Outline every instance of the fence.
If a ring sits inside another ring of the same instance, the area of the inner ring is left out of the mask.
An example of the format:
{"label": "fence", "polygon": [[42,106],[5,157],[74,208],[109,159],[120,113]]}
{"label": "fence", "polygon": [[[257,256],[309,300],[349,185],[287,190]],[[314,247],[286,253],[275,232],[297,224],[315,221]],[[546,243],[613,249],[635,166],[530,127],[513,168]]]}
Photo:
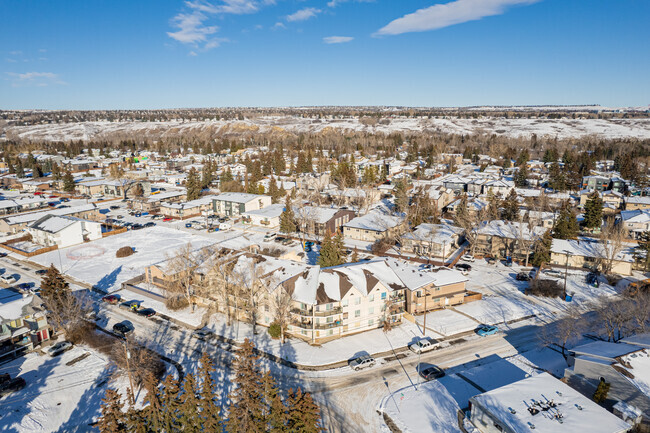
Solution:
{"label": "fence", "polygon": [[110,236],[127,232],[128,229],[125,227],[121,227],[121,228],[102,233],[102,238]]}
{"label": "fence", "polygon": [[12,239],[0,244],[0,246],[8,250],[16,253],[25,257],[30,257],[45,253],[59,248],[56,245],[45,247],[29,252],[21,250],[12,246],[12,244],[19,242],[27,241],[31,240],[31,235],[27,235],[20,238]]}

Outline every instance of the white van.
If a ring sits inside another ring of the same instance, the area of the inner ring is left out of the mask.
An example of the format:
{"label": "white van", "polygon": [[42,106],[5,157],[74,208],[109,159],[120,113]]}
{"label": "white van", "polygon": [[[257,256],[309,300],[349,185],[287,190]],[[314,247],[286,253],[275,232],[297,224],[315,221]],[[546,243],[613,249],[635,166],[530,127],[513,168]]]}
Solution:
{"label": "white van", "polygon": [[1,282],[8,285],[10,284],[14,284],[17,280],[16,279],[13,275],[4,275],[0,277],[0,282]]}

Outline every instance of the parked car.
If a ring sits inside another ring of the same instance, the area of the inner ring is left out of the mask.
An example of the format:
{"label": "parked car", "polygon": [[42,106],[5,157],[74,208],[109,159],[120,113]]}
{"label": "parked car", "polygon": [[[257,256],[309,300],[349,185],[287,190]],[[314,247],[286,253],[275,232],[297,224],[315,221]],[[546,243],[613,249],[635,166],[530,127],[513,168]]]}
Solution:
{"label": "parked car", "polygon": [[166,217],[161,221],[166,222],[172,221],[172,218],[170,217]]}
{"label": "parked car", "polygon": [[513,257],[510,256],[506,257],[504,264],[508,267],[512,267],[513,263],[512,258]]}
{"label": "parked car", "polygon": [[544,269],[543,271],[546,275],[559,278],[563,276],[563,274],[561,271],[554,269]]}
{"label": "parked car", "polygon": [[281,244],[285,246],[292,246],[290,245],[295,244],[293,240],[290,238],[286,238]]}
{"label": "parked car", "polygon": [[142,224],[136,223],[137,224],[132,224],[131,227],[132,230],[139,230],[143,228],[144,226]]}
{"label": "parked car", "polygon": [[225,223],[220,223],[218,227],[220,229],[218,230],[224,231],[228,230],[232,227],[231,224]]}
{"label": "parked car", "polygon": [[472,269],[471,265],[465,264],[458,264],[454,267],[458,270],[459,270],[464,273],[468,273]]}
{"label": "parked car", "polygon": [[474,262],[475,260],[475,259],[472,255],[468,254],[463,254],[465,255],[461,256],[461,260],[469,262]]}
{"label": "parked car", "polygon": [[273,240],[277,243],[282,243],[286,238],[282,236],[275,236],[277,237]]}
{"label": "parked car", "polygon": [[120,206],[114,205],[113,205],[108,208],[111,210],[115,210],[120,209]]}
{"label": "parked car", "polygon": [[49,347],[46,351],[48,355],[52,357],[57,356],[72,348],[73,344],[67,341],[63,341],[55,344]]}
{"label": "parked car", "polygon": [[66,198],[60,198],[60,201],[65,203],[70,201],[70,199]]}
{"label": "parked car", "polygon": [[131,300],[130,301],[126,301],[121,303],[119,306],[119,308],[131,310],[137,309],[139,306],[139,301]]}
{"label": "parked car", "polygon": [[267,233],[264,237],[263,241],[266,242],[270,242],[274,239],[276,238],[277,234],[275,233]]}
{"label": "parked car", "polygon": [[353,370],[358,371],[364,368],[374,366],[376,362],[372,356],[368,355],[362,355],[350,361],[349,364]]}
{"label": "parked car", "polygon": [[133,325],[127,322],[119,322],[121,323],[116,323],[113,327],[113,332],[123,337],[127,337],[126,336],[134,331],[134,329]]}
{"label": "parked car", "polygon": [[122,215],[117,215],[118,220],[119,219],[123,219],[125,217]]}
{"label": "parked car", "polygon": [[111,304],[117,304],[120,300],[121,299],[120,296],[116,295],[107,295],[102,298],[102,301]]}
{"label": "parked car", "polygon": [[213,331],[203,329],[199,329],[194,331],[191,335],[193,337],[204,341],[210,339],[214,338],[215,335]]}
{"label": "parked car", "polygon": [[33,286],[35,284],[32,282],[24,282],[26,283],[21,283],[16,286],[19,289],[23,290],[27,290]]}
{"label": "parked car", "polygon": [[518,272],[516,276],[516,280],[521,281],[530,281],[532,278],[529,273],[523,272]]}
{"label": "parked car", "polygon": [[46,269],[40,269],[35,271],[35,273],[38,275],[44,275],[48,272],[47,271]]}
{"label": "parked car", "polygon": [[445,372],[440,368],[436,366],[431,366],[424,368],[419,371],[420,376],[426,380],[429,381],[431,380],[440,378],[445,376]]}
{"label": "parked car", "polygon": [[143,308],[141,309],[136,309],[135,312],[139,315],[146,317],[151,317],[155,315],[156,313],[156,311],[154,309],[150,308]]}
{"label": "parked car", "polygon": [[4,252],[0,252],[0,257],[6,257],[8,254]]}
{"label": "parked car", "polygon": [[10,284],[14,284],[17,280],[16,279],[13,275],[4,275],[0,277],[0,282],[1,282],[8,285]]}
{"label": "parked car", "polygon": [[144,228],[154,227],[156,224],[153,222],[148,222],[143,225]]}
{"label": "parked car", "polygon": [[426,338],[423,338],[408,346],[410,350],[416,353],[422,353],[427,352],[436,348],[436,345],[430,340]]}
{"label": "parked car", "polygon": [[7,380],[0,385],[0,397],[4,396],[23,389],[26,385],[26,381],[21,377],[15,377],[17,378]]}
{"label": "parked car", "polygon": [[480,336],[485,337],[487,336],[496,334],[498,332],[498,328],[496,326],[492,325],[481,324],[476,328],[475,332]]}

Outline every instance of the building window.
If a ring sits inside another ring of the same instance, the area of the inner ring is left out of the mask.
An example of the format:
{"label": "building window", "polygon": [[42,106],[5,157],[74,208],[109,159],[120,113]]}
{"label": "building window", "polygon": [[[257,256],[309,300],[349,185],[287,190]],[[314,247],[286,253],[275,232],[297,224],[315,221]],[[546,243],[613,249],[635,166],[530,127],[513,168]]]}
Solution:
{"label": "building window", "polygon": [[368,310],[368,314],[374,314],[374,307],[370,307]]}
{"label": "building window", "polygon": [[386,292],[382,292],[384,293],[381,293],[381,300],[385,300],[386,298]]}
{"label": "building window", "polygon": [[360,305],[361,303],[361,298],[356,298],[355,301],[355,305]]}
{"label": "building window", "polygon": [[373,326],[374,322],[374,319],[369,319],[368,322],[368,326]]}
{"label": "building window", "polygon": [[328,316],[326,320],[327,323],[331,323],[333,322],[333,318],[332,316]]}
{"label": "building window", "polygon": [[360,317],[361,313],[361,310],[355,310],[355,318],[356,318]]}
{"label": "building window", "polygon": [[369,298],[369,302],[374,302],[374,295],[370,295]]}
{"label": "building window", "polygon": [[342,302],[342,306],[345,307],[349,306],[348,305],[348,300],[343,300]]}

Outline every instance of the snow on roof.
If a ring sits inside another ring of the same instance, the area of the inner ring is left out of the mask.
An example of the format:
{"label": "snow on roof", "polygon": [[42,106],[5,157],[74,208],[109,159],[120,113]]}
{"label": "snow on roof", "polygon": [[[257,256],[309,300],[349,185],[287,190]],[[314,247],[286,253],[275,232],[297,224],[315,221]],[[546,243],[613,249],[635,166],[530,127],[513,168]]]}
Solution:
{"label": "snow on roof", "polygon": [[17,319],[23,316],[23,307],[30,304],[32,302],[33,296],[24,296],[15,290],[9,289],[8,288],[4,289],[0,288],[0,323]]}
{"label": "snow on roof", "polygon": [[53,215],[49,214],[44,216],[38,220],[30,224],[29,228],[43,231],[51,233],[57,233],[66,228],[81,220],[65,216],[61,216]]}
{"label": "snow on roof", "polygon": [[627,211],[621,211],[621,220],[625,222],[641,223],[645,223],[650,222],[650,212],[645,210],[629,210]]}
{"label": "snow on roof", "polygon": [[273,204],[264,208],[245,212],[241,215],[252,215],[269,218],[273,218],[278,217],[283,213],[284,209],[284,204]]}
{"label": "snow on roof", "polygon": [[214,200],[239,203],[247,203],[253,200],[262,197],[266,197],[263,195],[251,194],[247,193],[231,192],[224,192],[215,197],[214,196]]}
{"label": "snow on roof", "polygon": [[197,207],[209,205],[216,196],[212,195],[208,195],[194,200],[182,203],[162,203],[161,207],[177,209],[189,209]]}
{"label": "snow on roof", "polygon": [[643,350],[628,354],[622,357],[625,364],[624,368],[632,374],[633,378],[627,378],[648,397],[650,397],[650,349],[643,349]]}
{"label": "snow on roof", "polygon": [[630,196],[632,197],[628,197],[625,199],[626,203],[650,205],[650,196]]}
{"label": "snow on roof", "polygon": [[628,344],[621,344],[603,341],[595,341],[572,348],[570,351],[578,355],[586,355],[592,357],[610,360],[613,362],[615,358],[641,349],[640,347]]}
{"label": "snow on roof", "polygon": [[[611,255],[612,250],[609,248],[616,248],[609,240],[606,245],[595,239],[587,238],[583,238],[578,240],[569,240],[553,239],[551,249],[551,253],[562,254],[569,254],[573,256],[578,256],[596,258],[605,258]],[[628,246],[615,255],[614,259],[618,261],[629,262],[633,262],[634,246]]]}
{"label": "snow on roof", "polygon": [[[487,412],[510,431],[522,432],[533,431],[537,433],[548,433],[588,431],[592,433],[617,433],[627,432],[630,426],[623,421],[567,385],[545,372],[470,398],[471,403]],[[538,408],[538,413],[532,415],[528,408]],[[548,407],[551,401],[556,407]]]}
{"label": "snow on roof", "polygon": [[13,225],[18,224],[29,223],[37,220],[48,214],[57,215],[67,215],[89,211],[96,209],[95,204],[91,203],[65,208],[35,212],[33,212],[4,218],[8,225]]}
{"label": "snow on roof", "polygon": [[646,348],[650,348],[650,333],[646,333],[642,334],[637,334],[630,337],[625,338],[619,341],[624,343],[638,345],[636,346],[641,346]]}
{"label": "snow on roof", "polygon": [[443,267],[432,270],[425,270],[414,266],[409,262],[392,258],[387,258],[386,262],[398,277],[409,290],[415,290],[433,283],[434,286],[441,286],[468,281],[469,280],[458,271]]}
{"label": "snow on roof", "polygon": [[462,233],[463,229],[459,227],[443,224],[436,224],[422,223],[416,227],[414,231],[403,235],[403,238],[414,240],[414,241],[429,242],[437,244],[442,244],[443,242],[452,243],[453,238]]}
{"label": "snow on roof", "polygon": [[186,194],[186,192],[182,190],[178,190],[174,191],[168,191],[162,192],[149,196],[147,201],[151,203],[161,201],[166,199],[178,197]]}
{"label": "snow on roof", "polygon": [[365,215],[357,217],[345,224],[344,227],[353,228],[381,232],[394,228],[403,222],[405,218],[383,214],[373,211]]}
{"label": "snow on roof", "polygon": [[526,240],[530,240],[543,235],[546,229],[539,227],[534,227],[532,232],[531,232],[527,223],[523,223],[498,220],[494,220],[482,224],[477,233],[491,236],[495,236],[503,238],[514,239],[522,238]]}
{"label": "snow on roof", "polygon": [[308,220],[312,221],[318,224],[324,224],[332,218],[333,218],[335,214],[341,210],[337,208],[328,208],[313,206],[302,206],[300,207],[294,206],[294,211],[297,217],[299,218],[303,217]]}

